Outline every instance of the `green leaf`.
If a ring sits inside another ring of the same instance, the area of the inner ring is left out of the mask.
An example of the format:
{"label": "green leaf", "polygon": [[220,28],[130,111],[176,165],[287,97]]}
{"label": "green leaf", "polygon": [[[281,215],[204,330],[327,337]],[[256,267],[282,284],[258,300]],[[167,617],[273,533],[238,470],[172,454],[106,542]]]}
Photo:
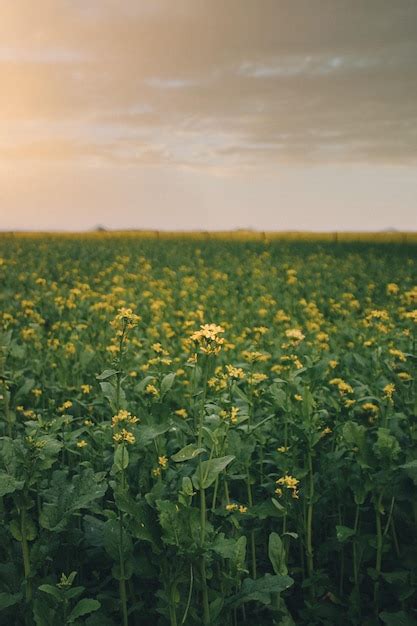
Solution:
{"label": "green leaf", "polygon": [[336,528],[336,536],[338,541],[342,543],[346,542],[348,539],[355,535],[355,530],[349,527],[341,525],[337,525]]}
{"label": "green leaf", "polygon": [[96,376],[96,379],[100,381],[104,381],[120,372],[119,371],[114,369],[105,369],[101,374]]}
{"label": "green leaf", "polygon": [[22,593],[12,594],[4,592],[0,592],[0,611],[1,611],[20,602],[22,598]]}
{"label": "green leaf", "polygon": [[39,590],[52,596],[59,602],[63,602],[63,595],[61,591],[56,587],[52,585],[48,584],[44,584],[39,587]]}
{"label": "green leaf", "polygon": [[176,377],[176,373],[172,372],[168,374],[162,379],[161,386],[161,395],[164,396],[172,387]]}
{"label": "green leaf", "polygon": [[380,427],[377,431],[377,440],[374,446],[374,450],[376,455],[382,460],[387,462],[395,460],[398,456],[400,454],[401,450],[398,440],[393,436],[387,428]]}
{"label": "green leaf", "polygon": [[101,607],[101,603],[99,601],[92,599],[84,598],[79,601],[72,610],[68,618],[68,623],[73,623],[77,619],[82,616],[93,612],[97,610]]}
{"label": "green leaf", "polygon": [[166,432],[171,428],[171,424],[165,422],[164,424],[156,425],[141,425],[137,426],[136,432],[137,436],[137,444],[144,447],[154,442],[155,438],[162,434]]}
{"label": "green leaf", "polygon": [[392,613],[387,612],[383,611],[379,616],[385,625],[390,626],[417,626],[417,621],[412,617],[403,611]]}
{"label": "green leaf", "polygon": [[277,533],[272,532],[269,537],[268,551],[268,555],[274,570],[275,574],[283,575],[287,575],[288,571],[286,564],[286,556],[284,547],[281,539]]}
{"label": "green leaf", "polygon": [[1,497],[7,494],[12,493],[19,489],[23,488],[24,482],[23,480],[19,481],[13,476],[4,472],[0,472],[0,497]]}
{"label": "green leaf", "polygon": [[67,470],[56,470],[52,476],[51,486],[43,491],[44,503],[40,516],[40,523],[42,527],[55,532],[60,532],[65,528],[71,516],[76,512],[81,509],[90,507],[92,502],[104,496],[107,488],[107,484],[102,473],[94,473],[90,467],[79,474],[69,478]]}
{"label": "green leaf", "polygon": [[122,443],[116,447],[114,455],[114,467],[118,470],[116,471],[121,471],[127,468],[129,463],[129,454],[126,446]]}
{"label": "green leaf", "polygon": [[[217,476],[236,458],[230,455],[201,462],[203,481],[202,488],[205,489],[215,482]],[[199,472],[198,468],[196,472],[193,476],[193,483],[196,489],[200,489]]]}
{"label": "green leaf", "polygon": [[184,447],[178,452],[171,456],[171,459],[176,462],[183,462],[195,458],[200,454],[206,451],[205,448],[199,448],[194,444],[189,444]]}
{"label": "green leaf", "polygon": [[232,608],[236,608],[249,601],[256,601],[266,605],[271,605],[271,594],[278,594],[289,588],[293,583],[293,579],[287,576],[266,574],[266,575],[255,580],[248,578],[244,579],[241,589],[237,594],[227,599],[226,604]]}

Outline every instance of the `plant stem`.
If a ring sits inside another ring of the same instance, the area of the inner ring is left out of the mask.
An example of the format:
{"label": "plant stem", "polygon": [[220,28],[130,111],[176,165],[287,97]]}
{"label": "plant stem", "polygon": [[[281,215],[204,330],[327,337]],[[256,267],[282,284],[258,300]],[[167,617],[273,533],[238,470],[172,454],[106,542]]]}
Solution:
{"label": "plant stem", "polygon": [[375,508],[376,534],[376,560],[375,565],[376,575],[375,573],[376,579],[374,585],[374,601],[375,613],[378,614],[379,610],[379,592],[380,578],[382,562],[382,555],[383,539],[381,518],[381,514],[380,510],[382,502],[382,492],[378,498]]}
{"label": "plant stem", "polygon": [[32,597],[31,570],[30,563],[30,558],[29,547],[27,539],[26,530],[26,509],[24,504],[21,509],[21,520],[22,551],[24,570],[24,574],[26,586],[25,587],[26,601],[31,603]]}
{"label": "plant stem", "polygon": [[[307,574],[310,579],[312,577],[314,570],[313,553],[312,536],[313,514],[314,483],[314,478],[311,449],[308,453],[309,487],[306,524],[306,546],[307,568]],[[310,589],[313,596],[314,596],[314,585],[311,585]]]}

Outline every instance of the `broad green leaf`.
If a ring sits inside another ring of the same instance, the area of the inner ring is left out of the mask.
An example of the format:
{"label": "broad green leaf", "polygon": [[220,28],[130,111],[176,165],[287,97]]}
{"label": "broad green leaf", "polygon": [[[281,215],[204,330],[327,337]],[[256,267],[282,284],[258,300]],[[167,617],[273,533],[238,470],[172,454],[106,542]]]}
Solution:
{"label": "broad green leaf", "polygon": [[18,480],[13,476],[4,472],[0,472],[0,497],[1,497],[7,494],[12,493],[17,490],[22,489],[24,485],[24,480]]}
{"label": "broad green leaf", "polygon": [[176,462],[181,462],[189,460],[195,458],[200,454],[206,451],[205,448],[199,448],[194,444],[189,444],[184,447],[178,452],[171,456],[171,459]]}
{"label": "broad green leaf", "polygon": [[63,601],[63,595],[61,590],[54,586],[49,584],[44,584],[39,587],[39,590],[52,596],[59,602]]}
{"label": "broad green leaf", "polygon": [[236,608],[247,602],[255,601],[265,605],[271,605],[271,595],[281,593],[293,584],[293,579],[287,576],[266,574],[266,575],[255,580],[248,578],[244,579],[241,589],[237,594],[227,599],[226,604],[232,608]]}
{"label": "broad green leaf", "polygon": [[123,443],[118,445],[117,446],[114,455],[114,467],[118,470],[116,471],[121,471],[127,468],[129,463],[129,455],[127,447]]}
{"label": "broad green leaf", "polygon": [[79,601],[72,610],[69,615],[68,619],[68,623],[73,623],[77,619],[82,616],[93,612],[97,610],[101,607],[101,603],[99,601],[92,599],[84,598]]}
{"label": "broad green leaf", "polygon": [[400,611],[391,613],[384,611],[379,616],[385,625],[390,626],[417,626],[417,620],[413,617],[403,611]]}
{"label": "broad green leaf", "polygon": [[269,537],[268,551],[268,555],[272,565],[275,574],[283,575],[287,575],[288,571],[286,564],[286,556],[284,547],[281,539],[277,533],[272,532]]}
{"label": "broad green leaf", "polygon": [[96,379],[100,381],[104,381],[110,378],[118,373],[118,370],[112,369],[105,369],[101,374],[96,376]]}
{"label": "broad green leaf", "polygon": [[355,530],[346,526],[341,525],[337,525],[336,528],[336,536],[338,541],[342,543],[346,542],[348,539],[355,535]]}
{"label": "broad green leaf", "polygon": [[[202,484],[202,488],[206,489],[212,484],[214,483],[218,475],[234,460],[234,456],[230,455],[201,462],[202,470],[202,475],[203,479]],[[196,489],[200,489],[199,467],[196,472],[193,476],[193,482]]]}
{"label": "broad green leaf", "polygon": [[0,611],[1,611],[20,602],[22,598],[22,594],[20,593],[12,594],[4,592],[0,592]]}
{"label": "broad green leaf", "polygon": [[161,382],[161,395],[164,396],[172,387],[174,383],[176,376],[176,375],[173,371],[165,376],[164,377]]}

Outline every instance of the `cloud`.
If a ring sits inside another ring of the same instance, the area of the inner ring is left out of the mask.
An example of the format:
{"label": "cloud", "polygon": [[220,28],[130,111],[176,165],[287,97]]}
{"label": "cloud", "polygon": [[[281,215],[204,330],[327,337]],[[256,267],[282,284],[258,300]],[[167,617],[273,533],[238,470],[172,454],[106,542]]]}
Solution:
{"label": "cloud", "polygon": [[201,168],[246,166],[263,167],[266,163],[319,164],[330,163],[417,163],[417,40],[415,36],[417,4],[408,0],[315,0],[228,0],[227,5],[219,0],[155,0],[148,2],[105,0],[86,2],[79,0],[5,0],[0,27],[0,69],[2,78],[0,127],[5,137],[0,154],[1,160],[91,160],[91,155],[100,160],[127,165],[158,163]]}

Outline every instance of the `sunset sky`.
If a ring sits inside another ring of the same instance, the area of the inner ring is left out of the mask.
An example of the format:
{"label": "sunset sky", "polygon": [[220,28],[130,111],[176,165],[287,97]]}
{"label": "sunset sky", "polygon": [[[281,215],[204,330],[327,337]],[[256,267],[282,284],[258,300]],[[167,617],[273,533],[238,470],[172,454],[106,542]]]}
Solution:
{"label": "sunset sky", "polygon": [[101,225],[110,228],[205,229],[254,228],[264,230],[379,230],[389,228],[417,230],[417,0],[0,0],[0,229],[51,229],[82,230]]}

